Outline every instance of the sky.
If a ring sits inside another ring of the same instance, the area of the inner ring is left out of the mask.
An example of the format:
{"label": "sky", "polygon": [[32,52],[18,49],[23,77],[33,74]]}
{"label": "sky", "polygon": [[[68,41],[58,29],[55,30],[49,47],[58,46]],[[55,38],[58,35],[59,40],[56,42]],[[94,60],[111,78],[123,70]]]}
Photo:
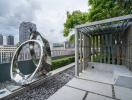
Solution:
{"label": "sky", "polygon": [[11,34],[15,36],[15,42],[16,44],[19,40],[19,27],[20,23],[24,21],[29,22],[35,23],[37,27],[37,31],[38,31],[43,34],[44,37],[51,43],[63,42],[64,41],[68,39],[64,37],[63,36],[63,25],[66,19],[66,13],[67,11],[72,12],[75,10],[79,10],[83,12],[89,11],[88,10],[88,3],[87,5],[88,0],[0,0],[0,33],[3,33],[1,34],[6,35]]}

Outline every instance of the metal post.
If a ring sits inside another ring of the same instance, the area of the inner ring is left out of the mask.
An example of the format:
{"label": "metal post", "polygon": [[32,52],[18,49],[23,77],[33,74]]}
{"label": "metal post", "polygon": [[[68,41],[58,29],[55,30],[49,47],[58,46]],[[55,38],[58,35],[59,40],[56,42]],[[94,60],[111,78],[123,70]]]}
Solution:
{"label": "metal post", "polygon": [[80,33],[80,70],[82,73],[82,33]]}
{"label": "metal post", "polygon": [[102,35],[100,35],[100,63],[102,63],[102,55],[103,57],[102,52]]}
{"label": "metal post", "polygon": [[98,57],[99,59],[98,55],[98,50],[99,52],[98,48],[98,44],[99,46],[98,41],[98,34],[96,37],[96,59],[97,63],[99,60]]}
{"label": "metal post", "polygon": [[86,51],[85,48],[86,50],[85,43],[85,37],[83,33],[83,66],[82,70],[86,69],[85,68],[85,57],[86,59],[85,55],[86,57],[85,52]]}
{"label": "metal post", "polygon": [[108,63],[112,64],[112,34],[109,35],[110,40],[109,41],[110,45],[109,50],[110,53],[109,58],[110,56],[109,60],[110,62]]}
{"label": "metal post", "polygon": [[93,62],[95,62],[95,36],[93,36]]}
{"label": "metal post", "polygon": [[78,33],[76,28],[75,31],[75,76],[79,76],[79,48],[78,37]]}
{"label": "metal post", "polygon": [[109,45],[108,41],[109,42],[108,38],[109,40],[109,35],[107,35],[109,34],[105,35],[105,59],[106,63],[109,63],[108,58],[109,60],[109,53],[108,48],[109,50],[108,46],[109,48],[108,44]]}
{"label": "metal post", "polygon": [[85,36],[85,69],[88,65],[88,61],[89,63],[88,56],[89,53],[88,48],[88,42],[89,44],[88,38],[89,37]]}
{"label": "metal post", "polygon": [[86,59],[87,57],[86,64],[87,68],[88,66],[88,62],[90,62],[90,56],[89,58],[90,54],[90,47],[89,49],[90,43],[90,37],[87,36],[86,39],[87,40],[86,43]]}
{"label": "metal post", "polygon": [[112,64],[115,64],[115,56],[114,58],[115,54],[115,43],[114,34],[112,34],[112,50],[111,48],[112,52]]}
{"label": "metal post", "polygon": [[106,50],[106,43],[107,39],[106,41],[106,35],[103,35],[104,40],[103,44],[104,46],[103,50],[104,48],[104,63],[108,63],[106,61],[107,57]]}
{"label": "metal post", "polygon": [[101,36],[102,40],[101,42],[102,44],[101,46],[102,50],[102,63],[104,63],[104,35]]}
{"label": "metal post", "polygon": [[91,36],[89,36],[89,47],[88,45],[89,53],[88,57],[89,55],[89,62],[91,62],[91,39],[92,41]]}

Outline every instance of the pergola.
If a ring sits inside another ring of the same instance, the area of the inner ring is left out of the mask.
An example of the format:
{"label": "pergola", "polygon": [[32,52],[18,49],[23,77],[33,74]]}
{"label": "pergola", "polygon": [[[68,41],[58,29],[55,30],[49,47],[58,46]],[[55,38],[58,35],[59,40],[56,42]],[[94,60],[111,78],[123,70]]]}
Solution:
{"label": "pergola", "polygon": [[78,76],[81,71],[85,70],[85,67],[88,66],[88,62],[96,62],[112,64],[124,65],[128,67],[130,71],[131,69],[132,71],[132,14],[129,15],[112,18],[94,22],[83,24],[75,27],[75,68],[76,76]]}

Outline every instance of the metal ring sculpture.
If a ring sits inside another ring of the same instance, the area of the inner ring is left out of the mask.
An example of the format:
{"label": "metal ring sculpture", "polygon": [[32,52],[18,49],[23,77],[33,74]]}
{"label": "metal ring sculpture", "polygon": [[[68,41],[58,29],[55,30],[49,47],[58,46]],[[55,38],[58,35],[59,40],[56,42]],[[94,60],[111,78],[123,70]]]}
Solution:
{"label": "metal ring sculpture", "polygon": [[[49,44],[47,40],[43,38],[41,34],[38,32],[32,32],[30,35],[30,40],[26,41],[19,46],[16,51],[13,57],[11,64],[10,75],[12,80],[13,80],[17,83],[22,85],[29,84],[34,77],[37,76],[44,74],[46,75],[51,69],[51,53]],[[17,60],[21,50],[23,46],[27,45],[25,44],[29,44],[29,46],[31,57],[33,62],[36,66],[36,67],[35,71],[31,74],[27,75],[22,74],[19,69],[18,67],[18,63]],[[35,63],[37,59],[35,53],[35,51],[33,47],[34,47],[35,43],[37,43],[40,47],[41,51],[40,55],[41,53],[40,58],[38,64]],[[37,37],[40,36],[41,40],[37,40]]]}
{"label": "metal ring sculpture", "polygon": [[[30,35],[30,39],[33,40],[31,39],[35,40],[33,39],[37,40],[37,37],[40,37],[41,41],[40,39],[39,42],[40,40],[43,45],[43,50],[44,54],[42,60],[42,66],[40,70],[42,73],[42,70],[45,74],[51,70],[51,52],[49,42],[45,39],[43,37],[39,32],[35,31],[36,32],[32,32]],[[35,55],[34,57],[35,53],[34,55],[34,49],[30,49],[31,55],[32,57],[36,59]],[[32,44],[29,44],[33,46],[34,46],[33,42]]]}

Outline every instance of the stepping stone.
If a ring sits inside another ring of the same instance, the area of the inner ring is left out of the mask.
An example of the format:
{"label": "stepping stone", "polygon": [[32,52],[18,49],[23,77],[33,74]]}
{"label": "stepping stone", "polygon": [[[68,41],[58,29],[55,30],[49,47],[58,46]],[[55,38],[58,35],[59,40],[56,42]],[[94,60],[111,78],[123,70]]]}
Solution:
{"label": "stepping stone", "polygon": [[96,82],[85,80],[80,79],[76,78],[74,78],[69,82],[66,84],[72,87],[80,89],[91,92],[103,95],[107,96],[112,97],[112,86],[108,84],[104,84],[102,83]]}
{"label": "stepping stone", "polygon": [[115,82],[115,85],[118,86],[127,88],[131,88],[132,90],[132,76],[128,75],[118,75],[118,77]]}
{"label": "stepping stone", "polygon": [[103,96],[91,93],[88,93],[88,94],[85,100],[114,100],[114,99]]}
{"label": "stepping stone", "polygon": [[60,89],[54,94],[50,97],[49,98],[48,100],[83,100],[83,96],[84,97],[86,92],[84,91],[83,91],[76,89],[66,86],[64,86]]}
{"label": "stepping stone", "polygon": [[114,86],[115,92],[116,99],[117,98],[123,100],[132,100],[132,89],[127,88],[118,86]]}

